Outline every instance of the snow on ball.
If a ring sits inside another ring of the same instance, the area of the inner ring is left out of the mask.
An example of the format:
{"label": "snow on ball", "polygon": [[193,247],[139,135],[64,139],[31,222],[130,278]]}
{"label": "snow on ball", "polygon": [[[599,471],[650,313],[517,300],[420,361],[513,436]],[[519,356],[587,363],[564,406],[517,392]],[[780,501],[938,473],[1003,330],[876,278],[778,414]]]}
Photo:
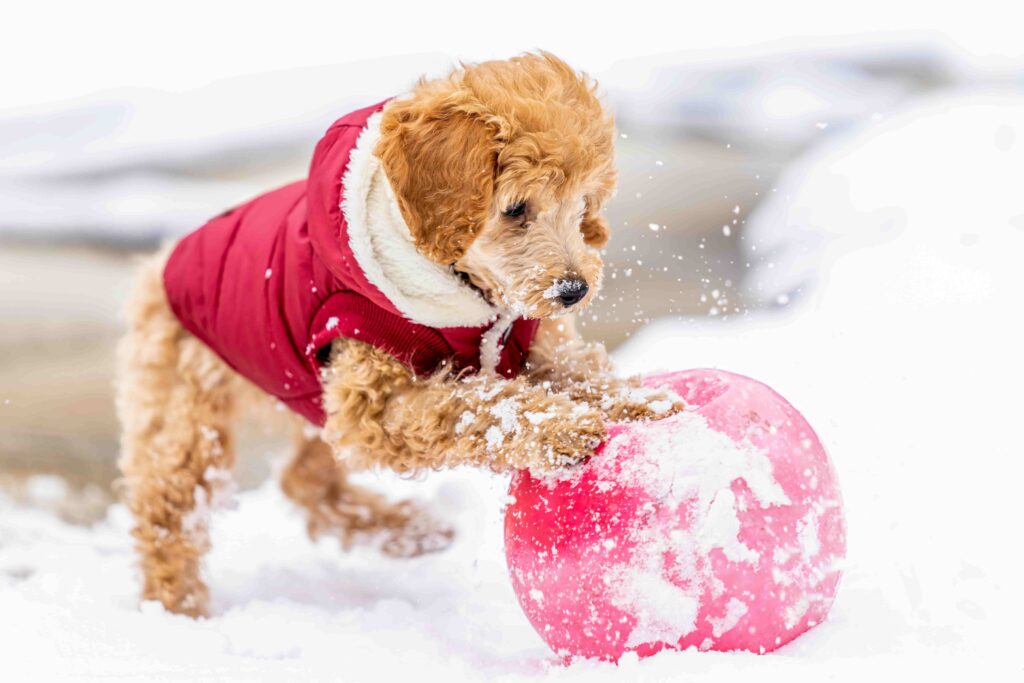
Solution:
{"label": "snow on ball", "polygon": [[715,370],[692,370],[648,378],[647,385],[670,387],[686,401],[688,410],[660,421],[610,425],[608,440],[585,465],[539,477],[521,471],[512,481],[505,521],[506,556],[514,589],[529,621],[552,649],[565,658],[577,656],[616,660],[626,651],[646,656],[668,647],[770,652],[824,620],[833,601],[845,552],[845,534],[841,498],[834,470],[817,436],[799,412],[770,388],[750,378]]}

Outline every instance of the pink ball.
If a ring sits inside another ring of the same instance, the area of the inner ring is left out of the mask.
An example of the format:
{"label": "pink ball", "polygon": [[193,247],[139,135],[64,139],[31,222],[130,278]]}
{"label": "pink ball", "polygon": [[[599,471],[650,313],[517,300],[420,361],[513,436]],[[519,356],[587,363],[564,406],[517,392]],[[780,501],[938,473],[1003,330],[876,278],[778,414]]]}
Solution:
{"label": "pink ball", "polygon": [[773,390],[755,380],[722,371],[701,369],[647,378],[646,385],[671,387],[687,402],[687,411],[655,422],[611,424],[608,441],[584,465],[540,478],[521,471],[513,478],[505,521],[506,557],[515,591],[527,618],[557,654],[618,660],[625,651],[647,656],[665,648],[770,652],[824,620],[833,602],[845,553],[845,531],[840,492],[834,469],[819,439],[801,414]]}

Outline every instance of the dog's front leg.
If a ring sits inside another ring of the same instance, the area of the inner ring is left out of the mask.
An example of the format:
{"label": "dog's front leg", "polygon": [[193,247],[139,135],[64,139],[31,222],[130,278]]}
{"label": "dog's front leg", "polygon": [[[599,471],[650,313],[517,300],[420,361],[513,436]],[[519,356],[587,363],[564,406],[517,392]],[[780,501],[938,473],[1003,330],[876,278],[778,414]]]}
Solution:
{"label": "dog's front leg", "polygon": [[532,346],[528,364],[528,377],[534,382],[567,394],[575,400],[584,402],[601,411],[607,420],[639,420],[660,418],[682,410],[684,405],[680,397],[670,391],[643,387],[639,377],[621,378],[614,374],[612,364],[603,345],[599,343],[584,342],[576,330],[573,316],[542,321]]}
{"label": "dog's front leg", "polygon": [[460,378],[440,373],[428,379],[417,378],[386,353],[359,342],[348,340],[336,343],[325,387],[325,404],[328,414],[324,435],[330,445],[360,466],[383,465],[400,472],[470,464],[500,471],[529,468],[538,472],[574,463],[592,453],[605,434],[602,416],[597,410],[566,395],[549,391],[522,378],[510,380],[483,373]]}

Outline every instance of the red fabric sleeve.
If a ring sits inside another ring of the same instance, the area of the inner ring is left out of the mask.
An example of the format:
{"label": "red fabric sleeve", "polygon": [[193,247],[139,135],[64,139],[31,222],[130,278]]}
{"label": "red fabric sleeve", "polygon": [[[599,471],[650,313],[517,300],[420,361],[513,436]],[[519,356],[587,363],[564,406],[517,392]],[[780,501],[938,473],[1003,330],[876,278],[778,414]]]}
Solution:
{"label": "red fabric sleeve", "polygon": [[325,301],[314,316],[309,333],[309,343],[305,351],[307,360],[314,372],[319,372],[318,352],[339,337],[359,340],[385,351],[419,375],[429,375],[439,368],[442,362],[451,357],[452,349],[436,329],[416,324],[382,309],[355,292],[347,291],[334,294]]}

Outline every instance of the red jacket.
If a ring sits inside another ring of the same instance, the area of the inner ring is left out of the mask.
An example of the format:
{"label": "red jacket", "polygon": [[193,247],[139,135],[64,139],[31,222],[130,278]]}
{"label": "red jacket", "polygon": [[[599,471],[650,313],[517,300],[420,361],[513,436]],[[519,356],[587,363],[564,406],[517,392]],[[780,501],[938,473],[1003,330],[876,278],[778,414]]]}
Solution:
{"label": "red jacket", "polygon": [[430,374],[448,361],[458,370],[487,366],[509,378],[521,370],[538,322],[502,316],[453,273],[416,252],[373,149],[382,103],[351,113],[336,121],[318,143],[307,179],[264,194],[217,217],[183,238],[173,250],[164,272],[164,284],[172,310],[188,331],[200,339],[239,373],[317,425],[325,423],[319,372],[332,340],[342,337],[357,339],[386,351],[419,375]]}

